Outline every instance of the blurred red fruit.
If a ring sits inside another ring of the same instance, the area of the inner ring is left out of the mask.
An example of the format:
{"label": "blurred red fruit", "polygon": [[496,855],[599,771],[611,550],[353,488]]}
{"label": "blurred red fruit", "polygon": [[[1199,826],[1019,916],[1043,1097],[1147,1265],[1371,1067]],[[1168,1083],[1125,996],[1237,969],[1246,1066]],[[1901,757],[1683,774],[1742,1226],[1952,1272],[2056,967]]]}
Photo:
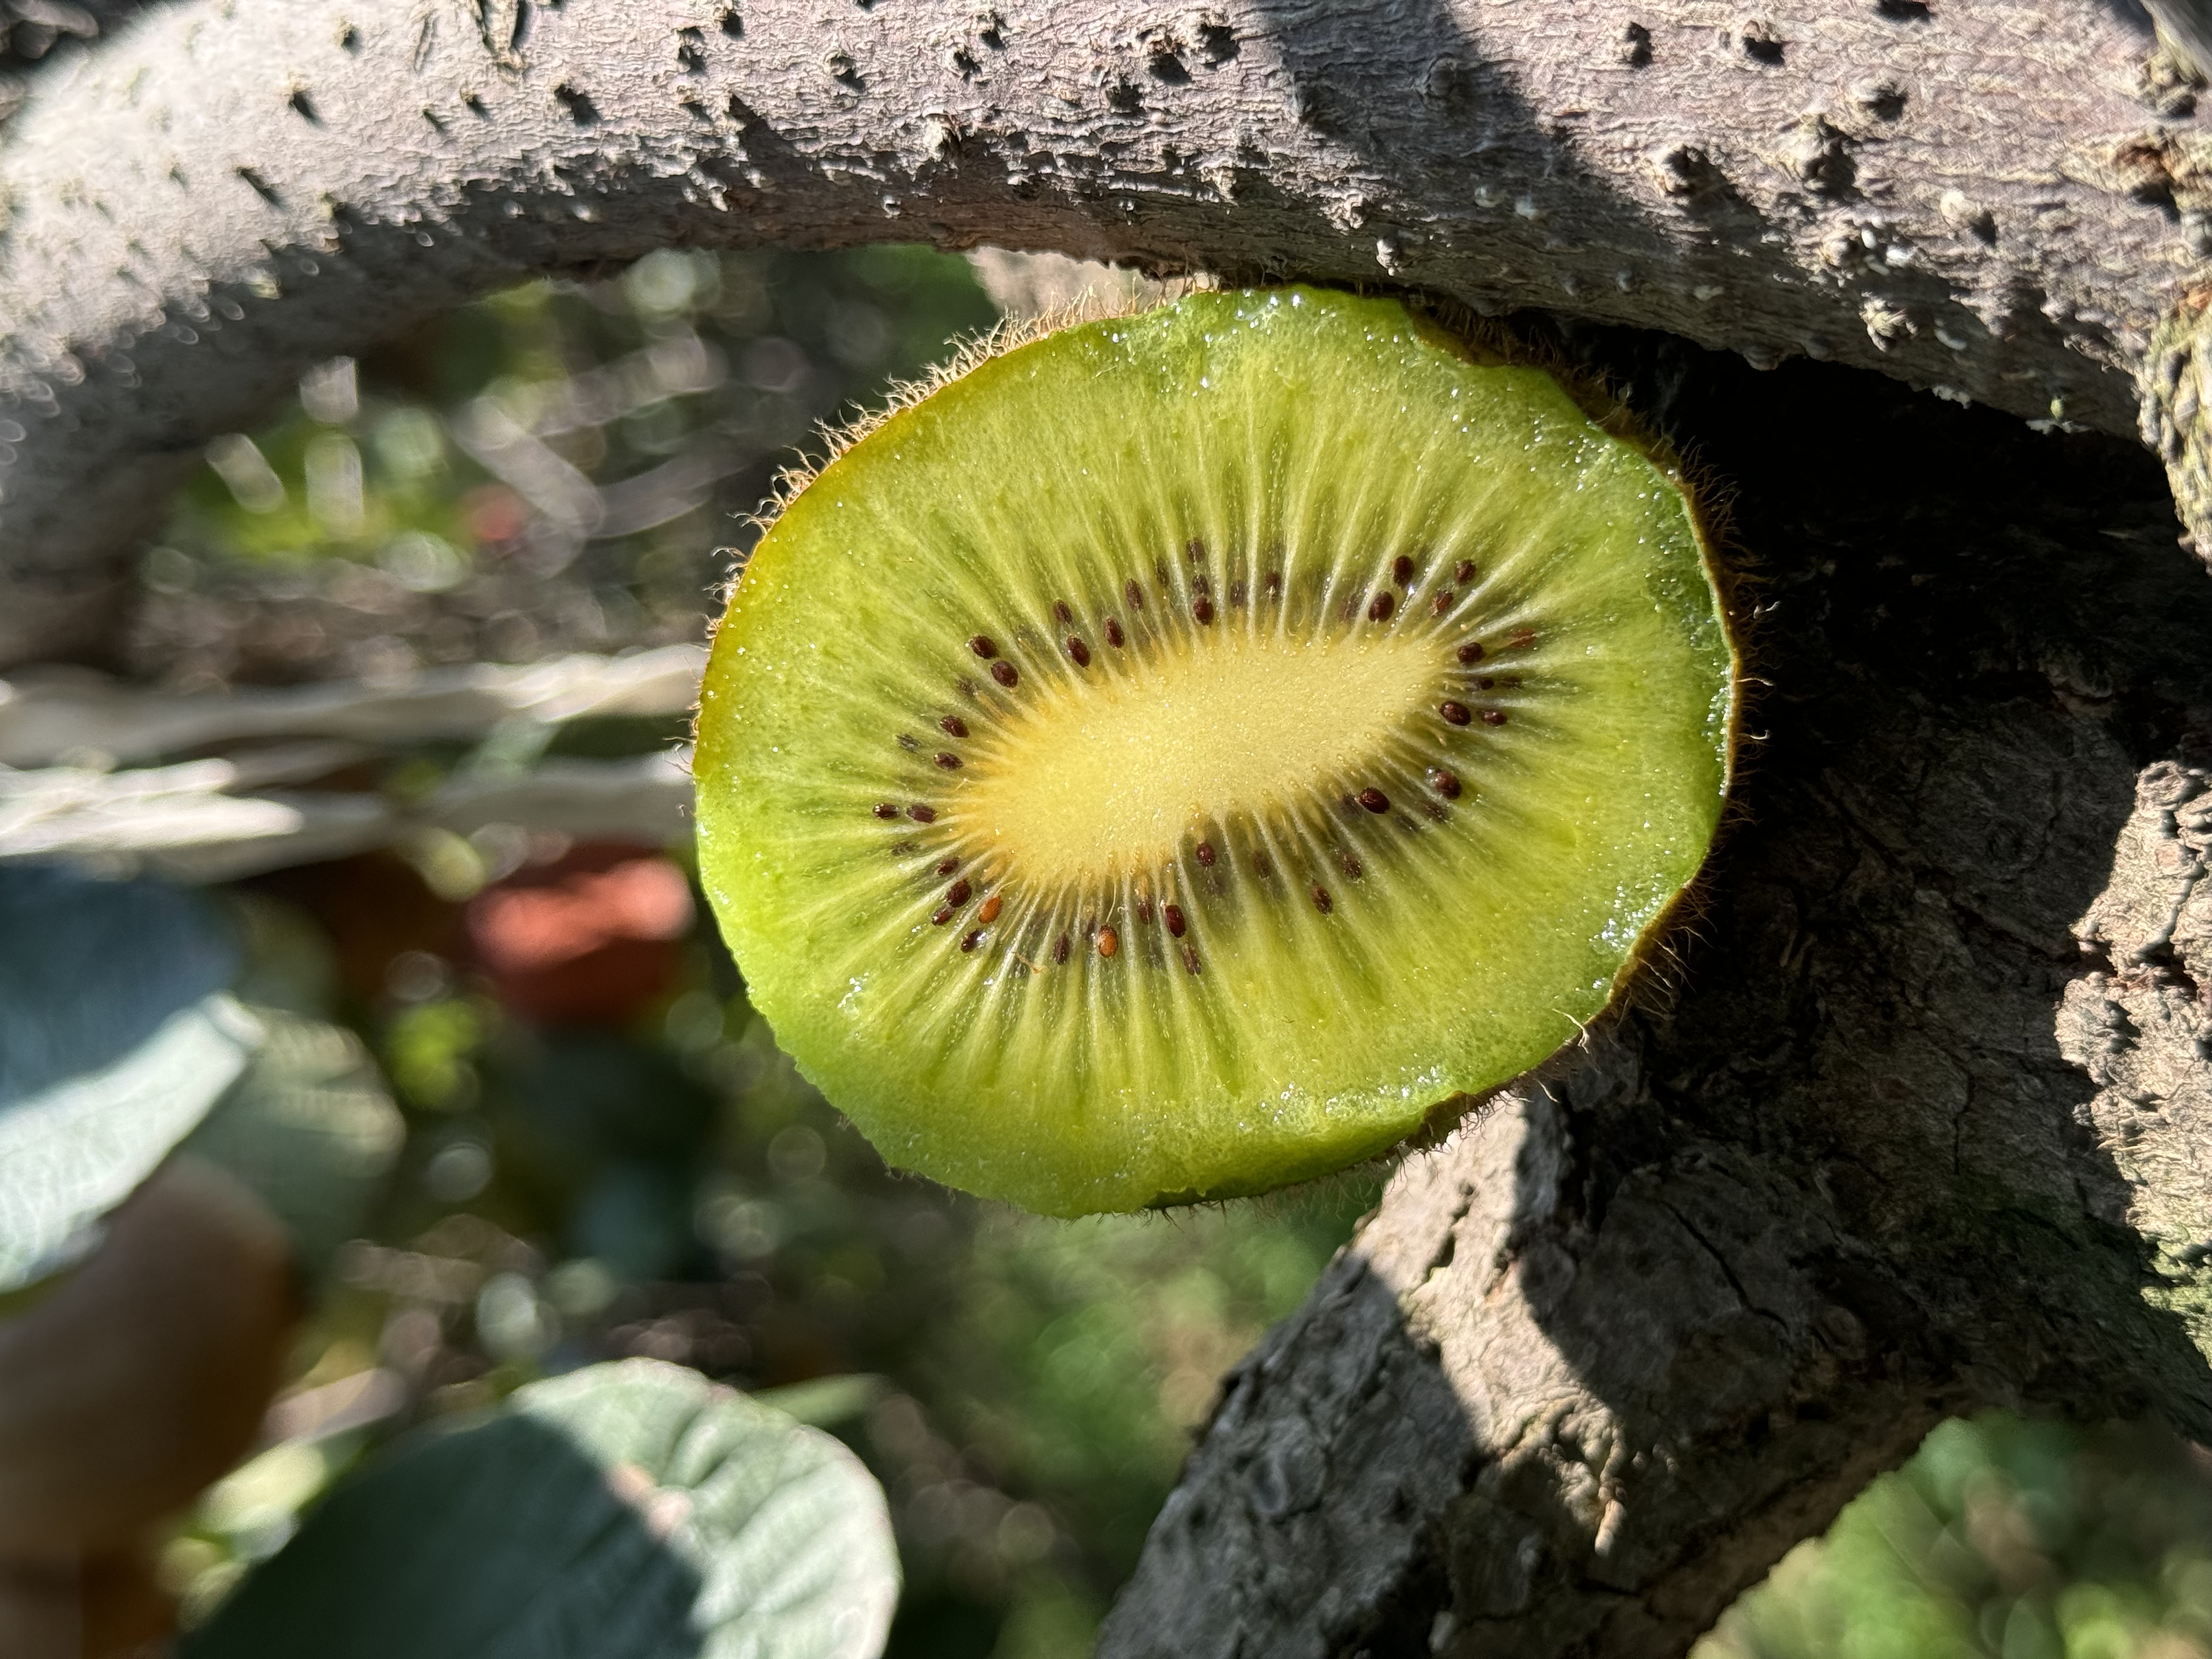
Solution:
{"label": "blurred red fruit", "polygon": [[502,485],[487,484],[470,492],[461,502],[461,514],[469,532],[479,544],[495,547],[517,539],[528,526],[530,515],[526,504],[511,489]]}
{"label": "blurred red fruit", "polygon": [[680,942],[692,925],[694,904],[683,872],[665,858],[625,844],[580,843],[555,862],[523,870],[483,890],[468,904],[467,922],[475,957],[504,1006],[529,1018],[547,1024],[622,1024],[666,989],[678,971]]}

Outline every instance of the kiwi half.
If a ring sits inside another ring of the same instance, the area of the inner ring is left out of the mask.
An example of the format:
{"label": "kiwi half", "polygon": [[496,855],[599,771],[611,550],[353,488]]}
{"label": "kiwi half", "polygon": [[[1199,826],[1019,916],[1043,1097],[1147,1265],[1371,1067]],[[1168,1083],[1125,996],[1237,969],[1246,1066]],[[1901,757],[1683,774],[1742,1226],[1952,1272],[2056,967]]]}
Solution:
{"label": "kiwi half", "polygon": [[1729,780],[1736,676],[1724,609],[1691,500],[1671,470],[1599,426],[1542,370],[1483,361],[1394,301],[1287,288],[1194,295],[1150,313],[1077,325],[995,356],[875,427],[788,502],[745,567],[717,635],[697,723],[698,821],[705,885],[756,1004],[799,1067],[896,1164],[1045,1212],[1074,1214],[1250,1194],[1345,1167],[1398,1143],[1449,1097],[1485,1092],[1544,1060],[1604,1007],[1710,847]]}

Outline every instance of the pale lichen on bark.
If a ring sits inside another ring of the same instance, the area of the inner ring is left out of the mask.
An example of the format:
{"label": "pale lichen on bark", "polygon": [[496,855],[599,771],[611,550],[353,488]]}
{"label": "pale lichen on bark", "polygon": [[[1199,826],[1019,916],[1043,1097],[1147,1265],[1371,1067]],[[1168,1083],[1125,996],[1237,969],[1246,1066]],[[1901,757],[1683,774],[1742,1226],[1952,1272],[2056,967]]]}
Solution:
{"label": "pale lichen on bark", "polygon": [[2138,781],[2136,811],[2120,834],[2111,881],[2075,930],[2094,966],[2068,986],[2057,1024],[2061,1051],[2099,1085],[2086,1107],[2087,1118],[2125,1184],[2124,1200],[2108,1218],[2138,1231],[2154,1249],[2147,1298],[2185,1317],[2202,1347],[2212,1357],[2212,1192],[2207,1152],[2212,1146],[2212,777],[2203,768],[2166,761],[2148,769]]}

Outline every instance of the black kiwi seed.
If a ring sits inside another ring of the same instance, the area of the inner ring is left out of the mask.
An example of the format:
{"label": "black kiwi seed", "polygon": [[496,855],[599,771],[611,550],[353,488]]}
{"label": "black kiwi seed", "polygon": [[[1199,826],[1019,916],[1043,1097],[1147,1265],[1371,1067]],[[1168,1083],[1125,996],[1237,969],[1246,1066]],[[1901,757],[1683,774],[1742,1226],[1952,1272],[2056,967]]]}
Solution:
{"label": "black kiwi seed", "polygon": [[955,882],[945,893],[945,902],[956,908],[964,904],[972,893],[971,884],[963,878]]}
{"label": "black kiwi seed", "polygon": [[1134,611],[1142,611],[1144,604],[1142,590],[1139,583],[1133,578],[1126,580],[1124,594],[1128,608]]}
{"label": "black kiwi seed", "polygon": [[958,870],[960,860],[957,856],[945,858],[936,866],[936,873],[940,876],[950,876]]}
{"label": "black kiwi seed", "polygon": [[1091,660],[1091,655],[1088,647],[1079,637],[1071,635],[1066,640],[1065,647],[1069,658],[1079,667],[1087,667]]}
{"label": "black kiwi seed", "polygon": [[1497,709],[1487,709],[1481,712],[1480,717],[1485,723],[1494,727],[1503,726],[1507,723],[1507,715],[1504,711]]}
{"label": "black kiwi seed", "polygon": [[1201,866],[1210,867],[1215,864],[1216,853],[1210,842],[1200,841],[1195,849],[1195,858]]}
{"label": "black kiwi seed", "polygon": [[1454,590],[1445,589],[1438,592],[1433,599],[1431,608],[1433,615],[1440,617],[1447,613],[1456,600]]}
{"label": "black kiwi seed", "polygon": [[947,751],[939,751],[934,757],[935,763],[940,768],[946,769],[956,769],[961,767],[963,763],[958,755]]}
{"label": "black kiwi seed", "polygon": [[941,907],[933,914],[931,919],[933,925],[943,926],[957,913],[957,908],[949,904]]}
{"label": "black kiwi seed", "polygon": [[1333,910],[1333,902],[1326,888],[1316,883],[1310,889],[1313,902],[1319,912],[1326,915]]}
{"label": "black kiwi seed", "polygon": [[1403,588],[1411,586],[1415,572],[1414,562],[1409,556],[1401,555],[1394,560],[1392,568],[1393,580],[1399,587]]}
{"label": "black kiwi seed", "polygon": [[872,808],[873,815],[879,819],[896,819],[900,812],[896,804],[887,802],[879,802]]}
{"label": "black kiwi seed", "polygon": [[1379,814],[1389,811],[1389,802],[1386,794],[1378,788],[1370,787],[1361,790],[1357,798],[1360,805],[1370,812]]}
{"label": "black kiwi seed", "polygon": [[1484,647],[1478,641],[1470,641],[1461,645],[1455,653],[1458,661],[1463,665],[1470,665],[1482,660],[1486,653]]}
{"label": "black kiwi seed", "polygon": [[969,932],[962,939],[960,947],[963,952],[973,952],[982,938],[983,929],[978,928]]}
{"label": "black kiwi seed", "polygon": [[937,815],[933,809],[924,804],[915,804],[908,808],[908,817],[916,822],[927,824],[934,822]]}
{"label": "black kiwi seed", "polygon": [[1432,789],[1438,794],[1447,799],[1457,799],[1462,792],[1462,784],[1457,775],[1446,769],[1434,768],[1428,772],[1428,780]]}
{"label": "black kiwi seed", "polygon": [[1056,620],[1063,625],[1069,623],[1072,620],[1072,610],[1065,601],[1056,601],[1054,607],[1054,613]]}
{"label": "black kiwi seed", "polygon": [[1478,689],[1486,690],[1493,689],[1497,683],[1493,677],[1481,677],[1477,679],[1475,683]]}
{"label": "black kiwi seed", "polygon": [[992,678],[1002,687],[1011,688],[1018,683],[1018,674],[1013,665],[1008,661],[1000,660],[993,663],[990,671]]}
{"label": "black kiwi seed", "polygon": [[1263,850],[1255,850],[1251,860],[1253,873],[1259,878],[1265,878],[1272,874],[1272,864],[1267,853]]}
{"label": "black kiwi seed", "polygon": [[1125,641],[1125,635],[1117,619],[1110,616],[1105,619],[1103,626],[1104,635],[1109,646],[1117,648],[1121,647]]}
{"label": "black kiwi seed", "polygon": [[1340,853],[1340,866],[1347,876],[1356,880],[1364,875],[1364,867],[1358,859],[1349,851]]}
{"label": "black kiwi seed", "polygon": [[1200,538],[1190,538],[1186,544],[1186,554],[1192,563],[1196,564],[1203,561],[1206,555],[1206,544]]}
{"label": "black kiwi seed", "polygon": [[963,721],[957,715],[948,714],[940,719],[939,722],[940,729],[956,738],[965,738],[969,734],[969,729]]}
{"label": "black kiwi seed", "polygon": [[994,658],[997,655],[997,648],[994,641],[985,635],[978,635],[970,638],[967,642],[970,649],[977,657],[987,659]]}
{"label": "black kiwi seed", "polygon": [[1163,914],[1166,927],[1172,936],[1181,938],[1185,933],[1187,924],[1184,914],[1179,906],[1171,902],[1163,906]]}
{"label": "black kiwi seed", "polygon": [[1371,599],[1367,610],[1367,616],[1370,622],[1379,623],[1388,620],[1392,612],[1395,603],[1393,595],[1388,590],[1377,592]]}
{"label": "black kiwi seed", "polygon": [[1470,723],[1471,713],[1465,705],[1455,701],[1448,700],[1439,704],[1439,712],[1444,720],[1452,725],[1463,726]]}
{"label": "black kiwi seed", "polygon": [[1455,580],[1462,586],[1473,580],[1476,573],[1476,567],[1471,560],[1461,560],[1456,565],[1455,570]]}
{"label": "black kiwi seed", "polygon": [[1283,578],[1279,571],[1271,570],[1267,574],[1264,583],[1266,594],[1271,598],[1279,598],[1282,592]]}
{"label": "black kiwi seed", "polygon": [[1213,617],[1214,610],[1211,599],[1201,592],[1194,598],[1192,606],[1192,613],[1194,619],[1201,624],[1210,624]]}
{"label": "black kiwi seed", "polygon": [[1053,950],[1052,959],[1055,964],[1063,964],[1067,961],[1071,952],[1072,945],[1070,936],[1064,932],[1058,936]]}

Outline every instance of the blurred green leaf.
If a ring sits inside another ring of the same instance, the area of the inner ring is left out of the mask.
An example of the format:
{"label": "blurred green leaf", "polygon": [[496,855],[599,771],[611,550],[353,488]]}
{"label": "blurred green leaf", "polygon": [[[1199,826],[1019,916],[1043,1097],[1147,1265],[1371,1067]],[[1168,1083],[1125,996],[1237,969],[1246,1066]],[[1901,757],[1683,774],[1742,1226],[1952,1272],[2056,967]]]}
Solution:
{"label": "blurred green leaf", "polygon": [[46,866],[0,866],[0,1294],[64,1268],[93,1242],[92,1223],[126,1197],[195,1125],[240,1072],[262,1035],[257,1024],[222,989],[238,969],[237,948],[214,908],[192,894],[149,882],[105,883]]}
{"label": "blurred green leaf", "polygon": [[1940,1425],[1904,1469],[1879,1480],[1846,1507],[1826,1537],[1801,1545],[1729,1611],[1696,1651],[1695,1659],[2203,1659],[2212,1651],[2212,1455],[2151,1427],[2112,1424],[2094,1429],[1995,1413]]}
{"label": "blurred green leaf", "polygon": [[340,1246],[364,1227],[404,1144],[405,1125],[359,1038],[331,1023],[270,1007],[251,1011],[267,1037],[245,1071],[184,1144],[186,1149],[228,1170],[255,1191],[289,1229],[303,1267],[318,1274]]}
{"label": "blurred green leaf", "polygon": [[898,1573],[883,1495],[856,1459],[831,1438],[678,1366],[638,1360],[592,1367],[518,1390],[498,1413],[471,1426],[417,1436],[340,1484],[295,1536],[183,1644],[184,1659],[249,1659],[313,1652],[324,1659],[509,1659],[545,1655],[696,1656],[705,1659],[869,1659],[880,1651],[897,1594]]}
{"label": "blurred green leaf", "polygon": [[818,1427],[831,1426],[859,1419],[889,1390],[887,1379],[874,1374],[862,1373],[826,1376],[758,1392],[755,1399],[804,1423]]}

